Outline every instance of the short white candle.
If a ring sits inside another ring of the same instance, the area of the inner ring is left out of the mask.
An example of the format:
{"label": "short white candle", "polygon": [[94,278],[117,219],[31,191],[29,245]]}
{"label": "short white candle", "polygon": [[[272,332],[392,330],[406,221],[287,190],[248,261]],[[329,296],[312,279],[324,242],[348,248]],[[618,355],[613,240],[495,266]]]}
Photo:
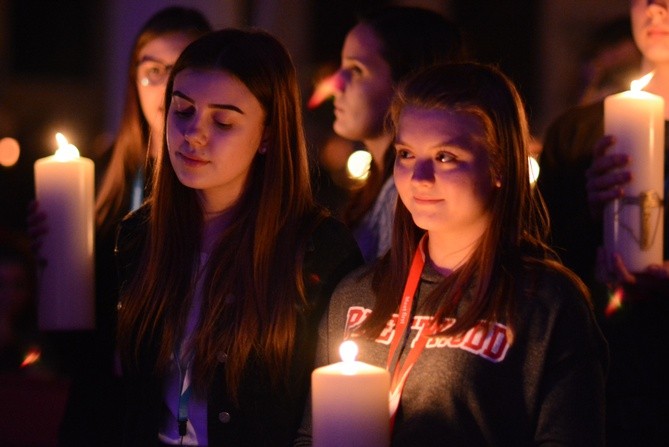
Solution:
{"label": "short white candle", "polygon": [[341,362],[318,368],[312,374],[312,399],[313,447],[387,447],[390,443],[389,392],[390,376],[387,370],[354,360],[358,350],[354,342],[348,340],[340,346]]}
{"label": "short white candle", "polygon": [[664,197],[664,101],[662,97],[641,90],[650,79],[652,73],[638,81],[642,84],[633,83],[631,90],[606,97],[604,103],[604,133],[616,136],[616,143],[611,152],[626,153],[630,158],[629,168],[633,180],[624,188],[625,197],[606,206],[604,224],[604,243],[609,253],[616,252],[620,254],[627,268],[633,272],[643,271],[649,264],[661,264],[663,260],[663,245],[664,209],[661,205]]}
{"label": "short white candle", "polygon": [[58,149],[54,155],[37,160],[34,164],[36,195],[41,210],[46,214],[48,230],[42,241],[41,254],[46,261],[40,280],[40,288],[38,308],[38,322],[41,330],[81,330],[92,329],[95,325],[94,302],[94,164],[92,160],[80,156],[76,147],[68,143],[63,134],[57,134]]}

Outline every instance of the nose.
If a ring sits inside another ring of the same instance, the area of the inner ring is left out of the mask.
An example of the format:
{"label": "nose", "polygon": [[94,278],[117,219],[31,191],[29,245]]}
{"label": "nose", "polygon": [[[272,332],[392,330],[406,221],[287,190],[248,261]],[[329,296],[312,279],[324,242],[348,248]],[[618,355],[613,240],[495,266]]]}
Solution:
{"label": "nose", "polygon": [[418,159],[415,164],[412,177],[412,181],[419,183],[432,183],[434,180],[434,167],[431,159]]}
{"label": "nose", "polygon": [[207,140],[207,136],[201,124],[199,119],[194,118],[190,123],[185,129],[184,135],[184,139],[188,142],[190,146],[195,147],[200,147],[204,145]]}
{"label": "nose", "polygon": [[346,70],[341,68],[332,75],[331,79],[332,83],[332,87],[335,93],[339,93],[343,91],[350,78],[350,73]]}

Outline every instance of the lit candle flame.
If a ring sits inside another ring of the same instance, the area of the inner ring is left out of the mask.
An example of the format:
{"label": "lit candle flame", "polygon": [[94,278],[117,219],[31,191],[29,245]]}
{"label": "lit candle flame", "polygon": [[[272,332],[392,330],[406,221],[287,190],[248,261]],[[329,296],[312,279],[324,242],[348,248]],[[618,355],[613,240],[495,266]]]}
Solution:
{"label": "lit candle flame", "polygon": [[35,363],[40,359],[41,355],[41,351],[38,349],[34,348],[29,351],[28,352],[24,358],[23,362],[21,364],[21,368],[31,365]]}
{"label": "lit candle flame", "polygon": [[70,161],[74,159],[79,158],[80,154],[75,145],[69,144],[67,139],[62,133],[58,132],[56,135],[56,140],[58,144],[58,148],[55,153],[55,159],[58,161]]}
{"label": "lit candle flame", "polygon": [[651,71],[639,79],[637,80],[633,80],[630,85],[630,87],[631,91],[640,91],[647,86],[650,81],[654,75],[654,71]]}
{"label": "lit candle flame", "polygon": [[346,340],[340,345],[339,352],[343,362],[349,364],[353,363],[358,353],[358,348],[356,343],[350,340]]}

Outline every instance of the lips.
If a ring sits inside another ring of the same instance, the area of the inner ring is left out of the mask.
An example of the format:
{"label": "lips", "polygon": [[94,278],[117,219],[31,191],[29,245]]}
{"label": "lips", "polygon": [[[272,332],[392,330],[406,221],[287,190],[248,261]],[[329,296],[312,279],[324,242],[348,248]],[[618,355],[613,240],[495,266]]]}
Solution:
{"label": "lips", "polygon": [[202,166],[208,164],[208,161],[194,156],[184,154],[183,152],[177,152],[176,154],[179,159],[187,166],[196,167]]}
{"label": "lips", "polygon": [[669,36],[669,28],[651,27],[653,28],[649,28],[646,32],[647,36],[652,37],[660,37]]}
{"label": "lips", "polygon": [[443,202],[443,199],[428,197],[420,197],[414,196],[413,198],[415,203],[421,205],[431,205]]}

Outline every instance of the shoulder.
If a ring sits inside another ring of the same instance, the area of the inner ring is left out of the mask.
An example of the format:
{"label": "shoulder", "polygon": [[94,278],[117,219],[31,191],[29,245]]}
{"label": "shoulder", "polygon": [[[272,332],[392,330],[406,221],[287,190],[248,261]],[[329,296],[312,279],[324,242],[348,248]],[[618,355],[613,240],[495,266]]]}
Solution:
{"label": "shoulder", "polygon": [[372,285],[372,281],[374,274],[375,263],[360,266],[347,274],[339,283],[334,291],[332,300],[333,302],[331,307],[336,307],[347,306],[352,303],[372,308],[375,300]]}
{"label": "shoulder", "polygon": [[594,316],[590,299],[586,286],[573,272],[556,261],[530,261],[525,263],[524,274],[521,286],[528,305],[537,310],[537,307],[545,311],[556,315],[565,313],[574,315],[578,314],[589,319]]}

